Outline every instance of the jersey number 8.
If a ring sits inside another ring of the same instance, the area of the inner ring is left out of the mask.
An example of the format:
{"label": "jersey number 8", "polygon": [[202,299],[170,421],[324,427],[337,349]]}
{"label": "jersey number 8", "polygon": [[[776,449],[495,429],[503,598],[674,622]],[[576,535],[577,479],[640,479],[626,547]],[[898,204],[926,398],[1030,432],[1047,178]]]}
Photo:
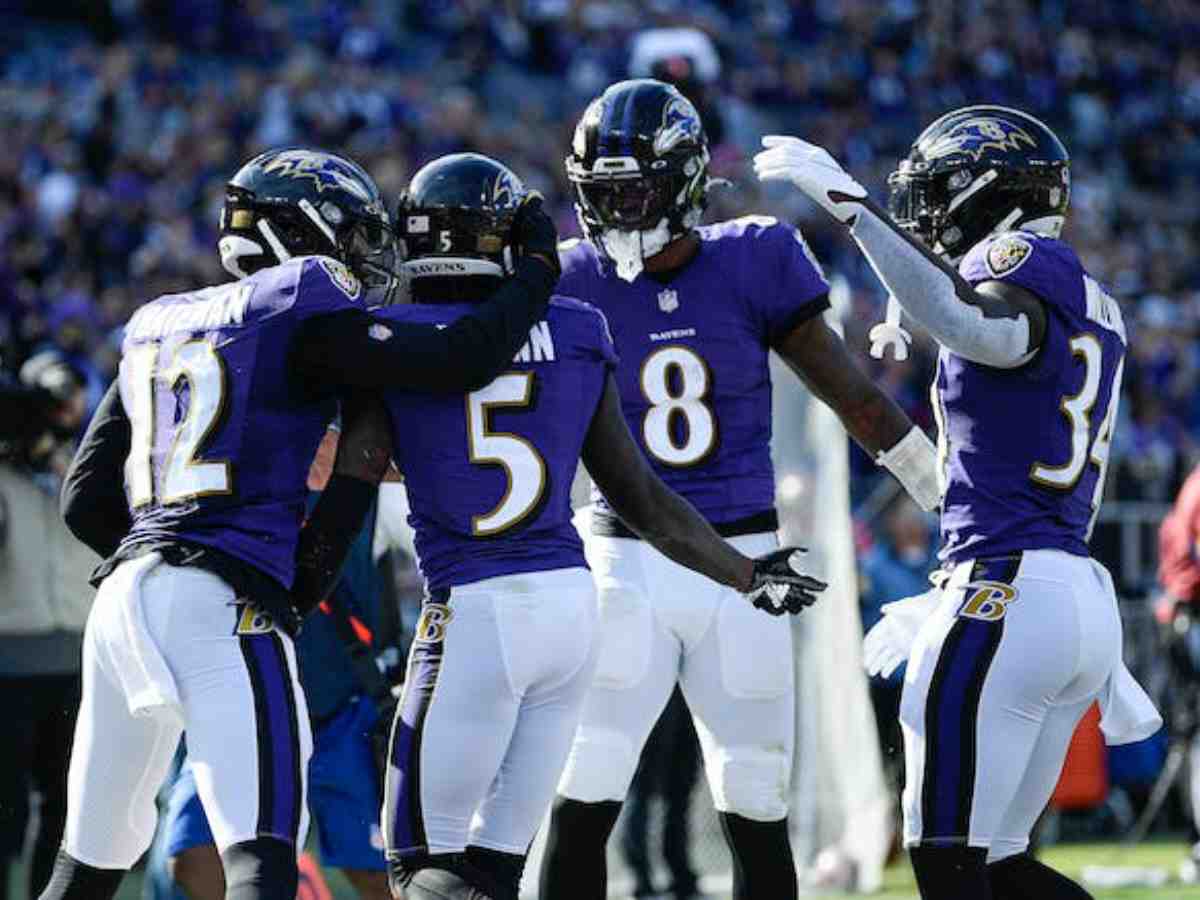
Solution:
{"label": "jersey number 8", "polygon": [[[705,361],[690,348],[680,345],[663,346],[649,355],[643,363],[639,377],[642,393],[650,404],[642,423],[642,435],[645,446],[656,461],[670,467],[686,467],[698,464],[710,454],[717,442],[717,425],[712,412],[706,401],[711,389],[711,373]],[[681,418],[685,437],[677,441]]]}

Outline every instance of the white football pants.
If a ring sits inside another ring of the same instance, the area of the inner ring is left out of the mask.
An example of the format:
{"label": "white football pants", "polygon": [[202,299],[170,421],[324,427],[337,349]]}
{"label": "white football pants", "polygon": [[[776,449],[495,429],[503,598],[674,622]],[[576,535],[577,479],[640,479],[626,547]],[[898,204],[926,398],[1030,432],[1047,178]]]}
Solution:
{"label": "white football pants", "polygon": [[[739,593],[675,563],[641,540],[590,535],[586,553],[597,583],[600,605],[600,650],[596,673],[558,790],[563,797],[590,803],[625,799],[644,743],[678,682],[695,720],[715,808],[758,821],[775,821],[787,816],[794,738],[794,682],[790,617],[773,617],[756,608]],[[757,556],[778,548],[774,533],[732,537],[729,542],[746,555]]]}
{"label": "white football pants", "polygon": [[388,854],[461,853],[468,844],[514,854],[525,854],[549,806],[577,723],[594,664],[595,590],[590,574],[582,567],[497,577],[451,589],[448,599],[426,600],[409,657],[407,676],[392,733],[382,821]]}
{"label": "white football pants", "polygon": [[259,836],[277,837],[302,847],[307,830],[306,783],[312,744],[305,700],[298,680],[292,641],[266,617],[235,603],[234,591],[220,578],[206,570],[169,566],[155,553],[122,563],[100,586],[86,626],[83,650],[83,689],[69,773],[68,815],[63,849],[80,862],[99,868],[129,869],[150,845],[157,817],[155,799],[184,730],[198,789],[219,850]]}
{"label": "white football pants", "polygon": [[905,747],[907,777],[903,800],[905,846],[963,845],[989,849],[989,863],[1026,851],[1032,827],[1054,791],[1074,729],[1121,659],[1122,630],[1111,576],[1098,562],[1056,550],[1039,550],[959,564],[945,586],[940,605],[920,630],[909,659],[900,710]]}

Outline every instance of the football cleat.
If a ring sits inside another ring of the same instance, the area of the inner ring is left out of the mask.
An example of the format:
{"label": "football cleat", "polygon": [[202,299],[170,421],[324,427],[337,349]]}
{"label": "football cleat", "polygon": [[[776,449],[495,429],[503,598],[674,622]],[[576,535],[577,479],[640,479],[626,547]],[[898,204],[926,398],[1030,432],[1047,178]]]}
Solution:
{"label": "football cleat", "polygon": [[955,261],[989,234],[1021,229],[1058,238],[1068,206],[1070,189],[1069,158],[1063,143],[1043,122],[1021,111],[999,106],[984,105],[961,108],[942,116],[920,134],[897,170],[889,178],[889,212],[895,221],[935,251]]}

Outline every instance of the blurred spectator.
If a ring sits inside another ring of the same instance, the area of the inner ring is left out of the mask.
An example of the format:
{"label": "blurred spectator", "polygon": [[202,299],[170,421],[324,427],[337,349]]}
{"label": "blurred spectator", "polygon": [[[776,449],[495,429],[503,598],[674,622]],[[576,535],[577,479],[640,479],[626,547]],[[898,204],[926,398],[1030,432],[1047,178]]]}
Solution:
{"label": "blurred spectator", "polygon": [[21,371],[26,387],[55,398],[53,421],[33,418],[44,426],[11,443],[0,463],[0,692],[6,700],[6,726],[0,730],[0,897],[7,897],[10,864],[22,856],[31,809],[31,792],[41,798],[26,888],[19,896],[35,898],[47,884],[66,818],[67,772],[81,687],[80,678],[82,636],[93,592],[87,581],[98,559],[69,533],[58,512],[58,477],[71,455],[69,434],[83,421],[84,391],[82,378],[58,355],[51,352],[32,358]]}
{"label": "blurred spectator", "polygon": [[[930,517],[905,495],[898,495],[883,517],[883,529],[861,563],[860,604],[864,633],[882,618],[881,608],[884,604],[926,592],[930,589],[929,574],[937,565],[935,531]],[[888,678],[872,678],[869,685],[882,752],[890,774],[898,777],[897,765],[902,744],[898,719],[900,698],[905,668],[901,667]]]}
{"label": "blurred spectator", "polygon": [[[223,279],[212,247],[225,177],[265,145],[304,141],[351,153],[371,169],[391,197],[420,163],[449,150],[475,150],[504,158],[542,193],[563,232],[575,231],[571,194],[561,167],[575,121],[589,99],[614,80],[649,74],[674,80],[697,100],[713,143],[713,173],[734,183],[711,194],[711,217],[764,213],[800,221],[818,257],[851,283],[855,316],[846,329],[851,346],[864,352],[866,330],[881,314],[884,293],[841,234],[793,190],[762,190],[745,164],[764,132],[793,131],[827,146],[883,198],[885,178],[921,127],[951,106],[980,101],[1017,105],[1042,117],[1061,134],[1073,156],[1073,201],[1068,234],[1087,266],[1123,303],[1132,336],[1122,414],[1113,460],[1123,498],[1167,498],[1196,457],[1200,420],[1200,233],[1192,214],[1200,198],[1200,0],[1153,4],[1064,3],[1059,0],[965,0],[959,3],[748,0],[655,1],[599,0],[279,2],[172,4],[146,0],[65,4],[6,3],[9,27],[0,38],[0,123],[7,149],[0,163],[0,352],[10,372],[44,346],[58,345],[86,376],[92,402],[115,366],[115,333],[136,306],[157,294]],[[864,359],[919,421],[930,422],[926,398],[933,353],[919,335],[912,364],[893,366]],[[856,456],[855,496],[865,496],[879,470]],[[1154,394],[1159,408],[1145,414],[1133,400]]]}
{"label": "blurred spectator", "polygon": [[1196,551],[1200,544],[1200,469],[1195,469],[1187,479],[1169,515],[1162,524],[1159,536],[1159,578],[1163,592],[1156,611],[1166,637],[1165,645],[1171,676],[1167,691],[1166,717],[1172,741],[1190,742],[1190,771],[1188,779],[1192,817],[1191,851],[1180,868],[1180,877],[1185,883],[1200,884],[1200,560]]}

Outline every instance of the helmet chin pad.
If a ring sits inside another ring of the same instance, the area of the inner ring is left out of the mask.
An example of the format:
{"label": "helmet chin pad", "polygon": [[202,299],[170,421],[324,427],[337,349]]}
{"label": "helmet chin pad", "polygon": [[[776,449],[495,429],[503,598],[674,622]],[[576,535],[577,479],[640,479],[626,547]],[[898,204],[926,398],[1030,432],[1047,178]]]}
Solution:
{"label": "helmet chin pad", "polygon": [[644,260],[661,252],[673,239],[668,220],[665,216],[653,229],[632,231],[609,228],[599,232],[598,241],[604,253],[613,263],[618,277],[627,282],[633,282],[644,269]]}

